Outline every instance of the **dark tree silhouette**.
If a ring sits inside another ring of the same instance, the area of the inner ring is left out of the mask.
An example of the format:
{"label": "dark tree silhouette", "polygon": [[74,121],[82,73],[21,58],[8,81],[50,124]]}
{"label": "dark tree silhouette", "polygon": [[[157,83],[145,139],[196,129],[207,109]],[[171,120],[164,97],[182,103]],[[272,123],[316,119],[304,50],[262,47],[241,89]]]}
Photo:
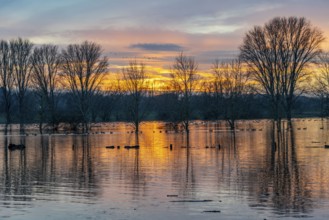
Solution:
{"label": "dark tree silhouette", "polygon": [[236,120],[240,118],[242,114],[242,105],[244,105],[246,95],[250,92],[249,81],[249,75],[243,68],[242,63],[238,60],[233,60],[230,62],[224,62],[220,63],[217,59],[213,65],[212,69],[215,76],[215,80],[213,81],[213,85],[215,97],[215,100],[220,99],[221,106],[216,106],[224,110],[223,114],[225,119],[228,123],[231,129],[234,130],[235,126]]}
{"label": "dark tree silhouette", "polygon": [[10,46],[8,42],[2,40],[0,43],[0,83],[2,91],[5,112],[6,126],[6,130],[7,132],[7,127],[11,122],[12,100],[12,96],[14,84],[13,66],[12,53]]}
{"label": "dark tree silhouette", "polygon": [[33,44],[29,40],[25,40],[18,38],[10,41],[10,45],[12,56],[13,68],[15,79],[16,94],[18,101],[19,112],[20,132],[23,133],[24,131],[25,116],[26,114],[25,110],[26,108],[26,95],[29,87],[31,68],[31,64],[30,60],[32,52]]}
{"label": "dark tree silhouette", "polygon": [[54,45],[43,45],[40,47],[36,47],[33,52],[31,59],[32,69],[31,80],[39,98],[40,106],[40,131],[42,134],[42,124],[47,116],[46,114],[49,113],[48,120],[52,126],[52,129],[55,129],[56,120],[56,110],[55,93],[58,88],[58,75],[59,71],[60,57],[58,51],[58,47]]}
{"label": "dark tree silhouette", "polygon": [[95,43],[86,41],[81,44],[74,44],[68,45],[66,49],[62,51],[62,67],[64,82],[72,93],[75,99],[81,115],[83,122],[83,132],[88,132],[88,125],[90,121],[91,100],[94,95],[100,88],[100,84],[104,78],[108,65],[108,60],[106,57],[102,57],[102,51],[101,46]]}
{"label": "dark tree silhouette", "polygon": [[304,18],[291,17],[287,18],[283,17],[278,17],[273,19],[262,27],[256,26],[246,34],[243,44],[240,48],[242,60],[248,64],[252,71],[254,78],[259,84],[265,93],[270,97],[271,101],[274,118],[279,124],[284,110],[287,118],[290,122],[292,107],[294,103],[296,94],[296,89],[301,80],[305,79],[306,73],[305,69],[308,65],[320,52],[319,46],[324,39],[322,32],[316,28],[312,27],[309,21]]}
{"label": "dark tree silhouette", "polygon": [[142,109],[142,100],[144,96],[148,93],[148,89],[147,76],[145,69],[145,64],[142,62],[138,64],[136,60],[134,61],[130,61],[128,66],[122,69],[123,79],[124,84],[123,88],[128,96],[128,101],[126,106],[129,114],[130,122],[131,120],[136,133],[140,132],[139,131],[139,126],[141,122],[145,116],[146,110],[145,105]]}
{"label": "dark tree silhouette", "polygon": [[198,74],[197,76],[198,69],[198,65],[194,58],[185,56],[182,52],[175,59],[175,61],[171,69],[171,78],[172,86],[174,90],[178,94],[179,104],[181,108],[180,112],[181,118],[182,123],[186,132],[189,132],[189,125],[191,118],[191,98],[194,92],[196,92],[198,81]]}

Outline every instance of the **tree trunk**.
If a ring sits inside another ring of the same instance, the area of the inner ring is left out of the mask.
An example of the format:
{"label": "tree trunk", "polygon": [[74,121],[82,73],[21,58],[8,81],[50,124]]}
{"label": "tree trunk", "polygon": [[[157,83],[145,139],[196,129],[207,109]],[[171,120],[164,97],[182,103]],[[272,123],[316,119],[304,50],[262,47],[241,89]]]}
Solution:
{"label": "tree trunk", "polygon": [[10,98],[11,100],[10,93],[5,89],[3,89],[3,90],[5,105],[6,124],[10,124],[11,122],[11,102]]}
{"label": "tree trunk", "polygon": [[135,123],[135,133],[138,134],[139,132],[139,123],[137,120]]}
{"label": "tree trunk", "polygon": [[43,126],[42,119],[39,124],[39,131],[41,135],[43,133],[42,124]]}
{"label": "tree trunk", "polygon": [[24,116],[25,118],[24,111],[23,102],[23,98],[20,97],[19,100],[19,114],[20,130],[20,134],[23,134],[24,132]]}
{"label": "tree trunk", "polygon": [[288,123],[288,128],[291,128],[292,110],[292,103],[291,99],[289,99],[287,100],[286,115]]}
{"label": "tree trunk", "polygon": [[229,124],[231,130],[234,131],[235,129],[235,119],[232,118],[227,120]]}
{"label": "tree trunk", "polygon": [[184,125],[186,133],[189,133],[189,121],[187,121],[189,120],[185,121]]}

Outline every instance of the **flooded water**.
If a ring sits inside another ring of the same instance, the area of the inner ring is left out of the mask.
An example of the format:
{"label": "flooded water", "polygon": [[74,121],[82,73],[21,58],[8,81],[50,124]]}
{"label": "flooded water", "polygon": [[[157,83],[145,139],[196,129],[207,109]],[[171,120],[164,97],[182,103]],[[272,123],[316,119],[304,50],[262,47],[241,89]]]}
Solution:
{"label": "flooded water", "polygon": [[[149,122],[142,125],[142,132],[136,137],[129,125],[121,123],[102,124],[94,127],[92,134],[86,135],[61,134],[53,135],[37,135],[19,136],[14,133],[0,136],[0,219],[184,219],[251,219],[302,218],[329,219],[329,150],[323,147],[328,142],[328,122],[317,119],[294,120],[294,131],[285,131],[276,142],[276,151],[273,151],[271,124],[268,120],[238,122],[236,136],[228,131],[224,123],[202,122],[193,122],[189,135],[172,131],[162,122]],[[25,143],[26,149],[10,151],[5,147],[10,143]],[[124,146],[139,144],[140,149],[125,149]],[[105,146],[115,146],[110,150]]]}

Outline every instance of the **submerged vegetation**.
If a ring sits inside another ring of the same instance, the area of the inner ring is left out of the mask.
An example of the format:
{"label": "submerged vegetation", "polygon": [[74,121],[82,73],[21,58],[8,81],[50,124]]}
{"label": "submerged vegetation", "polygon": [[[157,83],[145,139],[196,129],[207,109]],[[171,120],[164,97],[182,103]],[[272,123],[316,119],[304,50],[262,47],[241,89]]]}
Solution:
{"label": "submerged vegetation", "polygon": [[[55,45],[45,45],[37,46],[28,40],[19,38],[9,41],[1,40],[0,45],[0,82],[1,122],[5,124],[20,123],[20,130],[24,133],[24,123],[39,122],[40,133],[45,129],[56,131],[61,122],[71,125],[66,129],[77,130],[80,123],[83,132],[88,132],[90,122],[111,121],[130,121],[138,133],[140,123],[144,120],[163,120],[172,122],[174,128],[189,131],[189,121],[194,119],[213,120],[224,119],[233,130],[236,120],[254,118],[274,118],[280,130],[280,119],[304,116],[327,116],[329,103],[328,90],[328,55],[322,52],[320,47],[324,39],[322,32],[313,26],[304,18],[289,17],[291,18],[275,18],[261,27],[256,26],[247,33],[240,48],[240,55],[233,60],[223,62],[216,60],[208,70],[214,76],[206,79],[200,76],[197,61],[192,57],[186,56],[183,52],[177,55],[171,67],[170,80],[167,91],[156,91],[148,81],[149,75],[144,63],[132,60],[122,69],[120,78],[109,72],[109,59],[102,55],[102,47],[94,42],[86,41],[80,44],[72,44],[61,50]],[[304,85],[305,80],[315,82]],[[106,83],[106,78],[111,78],[111,83]],[[321,70],[316,73],[311,68]]]}

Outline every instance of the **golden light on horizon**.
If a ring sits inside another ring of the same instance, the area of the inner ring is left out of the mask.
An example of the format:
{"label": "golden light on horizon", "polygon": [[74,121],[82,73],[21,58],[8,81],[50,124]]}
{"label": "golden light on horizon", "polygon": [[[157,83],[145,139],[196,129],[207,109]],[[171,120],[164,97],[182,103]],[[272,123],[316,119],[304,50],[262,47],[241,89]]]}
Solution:
{"label": "golden light on horizon", "polygon": [[[168,91],[172,90],[171,86],[172,84],[172,80],[170,76],[171,72],[171,69],[166,68],[162,67],[155,67],[153,66],[147,65],[146,64],[145,69],[147,76],[146,82],[148,89],[149,90],[161,92],[162,91]],[[121,73],[122,68],[128,67],[126,66],[128,65],[121,66],[117,65],[116,68],[121,70],[120,71],[114,72],[108,72],[101,86],[102,90],[103,89],[111,88],[111,86],[119,83],[121,86],[123,78],[122,77],[122,71]],[[197,75],[199,76],[200,82],[208,82],[212,81],[215,77],[209,68],[209,70],[207,71],[198,71]],[[197,90],[201,90],[201,83]]]}
{"label": "golden light on horizon", "polygon": [[[153,59],[153,61],[145,59],[144,57],[134,59],[137,61],[145,64],[145,69],[147,76],[148,91],[149,90],[161,92],[164,91],[172,91],[171,84],[172,86],[170,74],[172,70],[170,69],[173,62],[166,61],[160,62],[159,60],[155,62]],[[124,65],[116,64],[110,65],[111,70],[107,73],[104,81],[102,84],[102,89],[106,89],[110,85],[116,84],[122,81],[122,69],[128,66],[128,62],[132,60],[127,58]],[[211,63],[208,68],[204,69],[199,69],[197,73],[200,82],[198,86],[197,91],[202,91],[204,83],[208,83],[213,81],[216,77],[212,69]],[[309,72],[309,80],[313,83],[315,78],[319,73],[319,69],[315,64],[311,64],[305,71]],[[247,66],[243,66],[243,72],[247,72],[246,67]],[[257,82],[250,82],[251,84],[255,84]],[[155,57],[156,55],[148,54]],[[171,56],[175,53],[170,53]]]}

